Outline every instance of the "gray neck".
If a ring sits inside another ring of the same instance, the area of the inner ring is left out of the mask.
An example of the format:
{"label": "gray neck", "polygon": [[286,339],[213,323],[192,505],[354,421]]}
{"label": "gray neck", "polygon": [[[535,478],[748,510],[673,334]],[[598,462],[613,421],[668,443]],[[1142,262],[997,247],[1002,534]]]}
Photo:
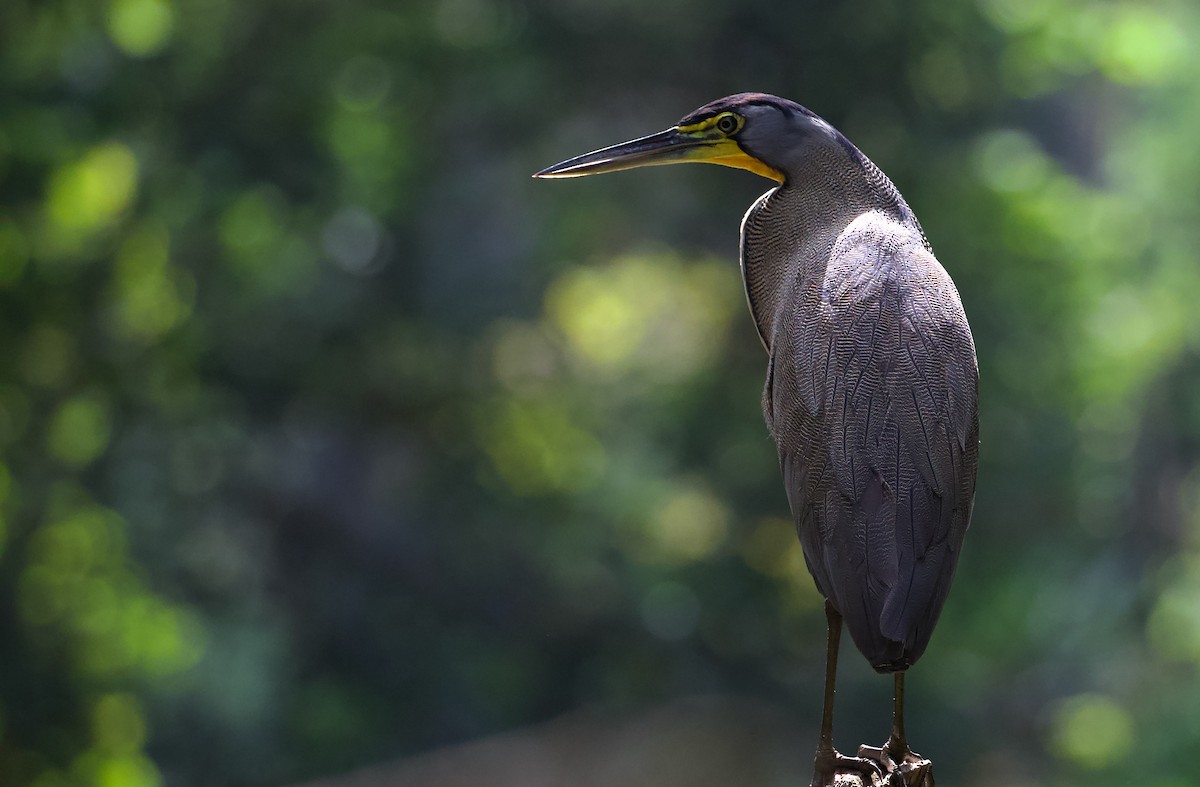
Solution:
{"label": "gray neck", "polygon": [[786,152],[780,168],[789,178],[780,191],[787,191],[803,205],[816,207],[820,204],[837,206],[837,210],[803,211],[790,219],[805,224],[815,231],[839,224],[839,231],[864,212],[878,211],[901,223],[919,230],[919,224],[898,190],[884,173],[845,137],[820,118],[812,117],[799,143]]}
{"label": "gray neck", "polygon": [[786,182],[757,201],[744,218],[742,229],[742,266],[748,298],[762,340],[768,348],[781,316],[779,309],[790,302],[808,309],[817,289],[810,285],[823,279],[831,248],[842,231],[859,216],[870,211],[880,212],[923,235],[917,220],[890,180],[863,154],[831,126],[819,121],[776,166],[788,176]]}

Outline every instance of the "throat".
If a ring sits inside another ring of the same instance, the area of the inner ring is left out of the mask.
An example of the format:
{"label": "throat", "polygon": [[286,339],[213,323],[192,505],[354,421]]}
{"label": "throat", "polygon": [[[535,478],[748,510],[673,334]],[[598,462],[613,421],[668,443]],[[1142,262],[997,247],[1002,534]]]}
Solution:
{"label": "throat", "polygon": [[915,218],[892,182],[869,160],[840,134],[806,146],[787,169],[787,182],[762,197],[747,213],[742,225],[741,266],[749,305],[764,346],[770,351],[775,334],[791,318],[784,306],[791,303],[802,310],[815,309],[830,253],[839,235],[859,217],[874,211],[921,233]]}

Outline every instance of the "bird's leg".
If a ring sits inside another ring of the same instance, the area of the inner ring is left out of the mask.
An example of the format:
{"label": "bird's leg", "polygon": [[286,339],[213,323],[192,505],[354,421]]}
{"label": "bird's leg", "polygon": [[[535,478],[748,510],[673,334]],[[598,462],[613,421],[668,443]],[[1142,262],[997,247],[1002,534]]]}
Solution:
{"label": "bird's leg", "polygon": [[826,670],[822,719],[817,750],[814,763],[814,776],[810,787],[833,787],[839,772],[850,771],[860,774],[865,787],[872,787],[880,783],[884,773],[876,762],[862,757],[848,757],[837,752],[832,742],[833,708],[835,692],[837,663],[842,623],[841,614],[826,600],[826,611],[828,627]]}
{"label": "bird's leg", "polygon": [[878,760],[886,772],[888,787],[934,787],[934,782],[931,762],[912,751],[907,742],[904,724],[904,671],[897,671],[894,675],[894,706],[892,731],[886,744],[880,749],[872,747],[862,746],[859,751],[860,756]]}

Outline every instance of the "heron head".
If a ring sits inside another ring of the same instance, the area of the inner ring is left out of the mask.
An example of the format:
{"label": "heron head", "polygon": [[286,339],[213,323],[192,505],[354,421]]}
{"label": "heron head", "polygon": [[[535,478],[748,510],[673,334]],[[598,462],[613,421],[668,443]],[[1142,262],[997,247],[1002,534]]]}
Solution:
{"label": "heron head", "polygon": [[741,93],[713,101],[688,114],[672,127],[660,132],[577,156],[536,173],[534,177],[545,178],[577,177],[653,165],[696,162],[716,164],[743,169],[781,183],[786,180],[784,173],[774,162],[787,161],[785,146],[793,142],[797,117],[817,117],[793,102],[763,93]]}

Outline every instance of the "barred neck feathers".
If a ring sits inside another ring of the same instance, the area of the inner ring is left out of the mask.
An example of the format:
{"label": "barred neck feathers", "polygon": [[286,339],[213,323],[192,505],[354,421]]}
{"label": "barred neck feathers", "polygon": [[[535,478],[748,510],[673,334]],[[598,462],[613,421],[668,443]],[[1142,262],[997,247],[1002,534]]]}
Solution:
{"label": "barred neck feathers", "polygon": [[749,304],[764,345],[770,349],[774,335],[790,317],[780,311],[786,303],[802,308],[816,308],[809,296],[815,297],[835,240],[853,221],[867,212],[877,212],[915,233],[928,249],[920,224],[888,177],[840,133],[822,119],[804,110],[790,119],[800,127],[793,130],[792,143],[786,150],[775,150],[772,158],[764,160],[788,176],[784,184],[763,196],[748,211],[742,225],[741,265]]}

